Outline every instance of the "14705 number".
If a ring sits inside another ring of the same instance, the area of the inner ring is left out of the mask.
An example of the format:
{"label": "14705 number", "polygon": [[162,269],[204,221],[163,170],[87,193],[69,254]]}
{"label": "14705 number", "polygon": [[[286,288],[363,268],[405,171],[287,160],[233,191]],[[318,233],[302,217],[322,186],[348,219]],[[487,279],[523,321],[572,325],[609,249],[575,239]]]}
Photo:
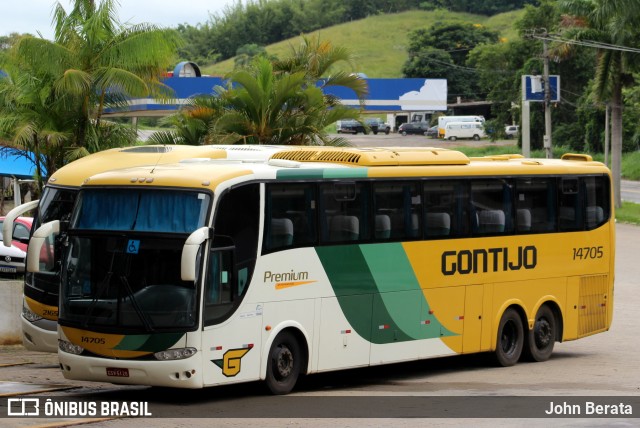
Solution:
{"label": "14705 number", "polygon": [[585,247],[573,248],[573,259],[575,260],[598,259],[603,257],[603,246],[599,246],[595,247]]}

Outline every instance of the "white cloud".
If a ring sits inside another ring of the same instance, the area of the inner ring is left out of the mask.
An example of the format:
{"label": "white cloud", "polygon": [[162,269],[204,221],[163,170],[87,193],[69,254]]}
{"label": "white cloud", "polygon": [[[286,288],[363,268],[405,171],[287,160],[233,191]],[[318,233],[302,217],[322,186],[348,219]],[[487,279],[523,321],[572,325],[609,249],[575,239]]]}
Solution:
{"label": "white cloud", "polygon": [[399,98],[402,110],[447,110],[447,79],[426,79],[424,84],[419,91],[411,91],[400,96]]}

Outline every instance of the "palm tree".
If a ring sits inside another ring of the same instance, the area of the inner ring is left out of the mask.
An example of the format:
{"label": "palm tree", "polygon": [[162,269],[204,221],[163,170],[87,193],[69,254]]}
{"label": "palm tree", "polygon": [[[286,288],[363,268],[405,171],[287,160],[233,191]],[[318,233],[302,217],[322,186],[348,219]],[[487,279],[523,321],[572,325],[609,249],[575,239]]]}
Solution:
{"label": "palm tree", "polygon": [[64,124],[68,119],[63,108],[53,97],[44,95],[51,92],[51,82],[11,70],[11,65],[4,63],[5,75],[0,78],[0,135],[0,139],[5,148],[14,151],[22,152],[26,157],[34,162],[36,170],[36,179],[41,190],[43,183],[43,177],[54,168],[55,160],[60,158],[62,144],[69,139],[69,133],[64,128]]}
{"label": "palm tree", "polygon": [[[561,10],[571,15],[571,17],[565,17],[564,22],[567,29],[565,36],[577,40],[585,40],[605,43],[613,46],[635,46],[640,35],[640,0],[561,0],[558,4]],[[616,207],[621,207],[620,181],[621,177],[622,137],[623,126],[622,121],[623,105],[622,88],[633,83],[632,72],[640,67],[640,55],[612,49],[598,48],[593,89],[593,95],[596,101],[605,102],[611,104],[612,141],[612,159],[611,166],[614,179],[614,202]]]}
{"label": "palm tree", "polygon": [[176,32],[148,24],[121,25],[116,17],[116,0],[104,0],[97,6],[95,0],[74,0],[72,9],[68,14],[59,2],[55,5],[53,22],[55,29],[54,41],[27,36],[20,39],[13,48],[12,59],[24,72],[36,76],[45,76],[52,81],[52,93],[58,103],[63,104],[74,119],[66,125],[73,134],[67,143],[67,159],[76,158],[112,146],[130,144],[136,135],[110,123],[105,123],[102,117],[106,108],[122,106],[128,98],[167,95],[167,88],[159,82],[163,74],[173,61],[180,39]]}
{"label": "palm tree", "polygon": [[229,76],[229,85],[225,88],[221,87],[215,88],[226,110],[212,125],[209,135],[209,143],[245,144],[346,145],[346,141],[341,138],[330,138],[324,128],[340,119],[357,118],[359,111],[345,106],[328,104],[327,99],[320,88],[310,83],[305,72],[274,72],[274,66],[267,58],[256,58],[251,67],[234,71]]}
{"label": "palm tree", "polygon": [[[333,86],[340,86],[352,89],[362,104],[368,93],[368,89],[366,81],[356,74],[347,72],[343,70],[334,70],[339,63],[345,63],[351,67],[355,67],[355,58],[346,48],[334,46],[328,41],[321,41],[319,34],[314,38],[302,37],[302,42],[298,48],[292,47],[291,55],[283,60],[275,60],[274,69],[279,72],[285,72],[290,73],[303,72],[307,81],[322,88]],[[327,102],[333,105],[339,104],[339,100],[327,95]],[[333,74],[328,74],[333,70]]]}
{"label": "palm tree", "polygon": [[166,124],[171,125],[172,129],[165,131],[159,131],[152,134],[149,138],[149,142],[156,144],[177,144],[200,145],[205,143],[209,129],[213,123],[223,112],[223,106],[219,97],[207,95],[200,95],[188,100],[186,105],[181,108],[178,112],[166,117],[161,120],[161,124]]}

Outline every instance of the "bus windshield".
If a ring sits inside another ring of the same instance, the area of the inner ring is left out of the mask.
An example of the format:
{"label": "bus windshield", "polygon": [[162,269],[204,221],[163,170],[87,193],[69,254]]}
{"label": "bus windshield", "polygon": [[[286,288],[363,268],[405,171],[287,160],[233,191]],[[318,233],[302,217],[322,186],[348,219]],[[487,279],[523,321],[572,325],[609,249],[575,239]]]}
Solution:
{"label": "bus windshield", "polygon": [[[105,330],[113,328],[130,333],[146,333],[156,331],[184,331],[195,328],[197,319],[196,288],[194,283],[181,280],[181,252],[188,234],[203,226],[210,203],[210,194],[194,192],[177,192],[169,190],[145,190],[102,189],[82,191],[73,218],[68,238],[62,267],[60,321],[66,325]],[[116,231],[107,235],[104,231]]]}
{"label": "bus windshield", "polygon": [[197,192],[181,192],[169,190],[150,190],[93,189],[81,191],[78,207],[72,220],[72,228],[82,230],[134,231],[143,232],[176,233],[191,233],[204,224],[210,198],[208,194]]}

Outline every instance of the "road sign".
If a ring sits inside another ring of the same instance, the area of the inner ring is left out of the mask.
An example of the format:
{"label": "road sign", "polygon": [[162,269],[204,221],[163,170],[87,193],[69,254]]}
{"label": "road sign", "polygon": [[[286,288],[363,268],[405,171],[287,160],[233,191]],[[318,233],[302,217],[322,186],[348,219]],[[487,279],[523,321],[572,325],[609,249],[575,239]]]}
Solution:
{"label": "road sign", "polygon": [[[543,76],[523,75],[522,78],[522,96],[523,101],[543,102],[545,99],[545,84]],[[549,75],[550,93],[550,102],[560,102],[560,75]]]}

